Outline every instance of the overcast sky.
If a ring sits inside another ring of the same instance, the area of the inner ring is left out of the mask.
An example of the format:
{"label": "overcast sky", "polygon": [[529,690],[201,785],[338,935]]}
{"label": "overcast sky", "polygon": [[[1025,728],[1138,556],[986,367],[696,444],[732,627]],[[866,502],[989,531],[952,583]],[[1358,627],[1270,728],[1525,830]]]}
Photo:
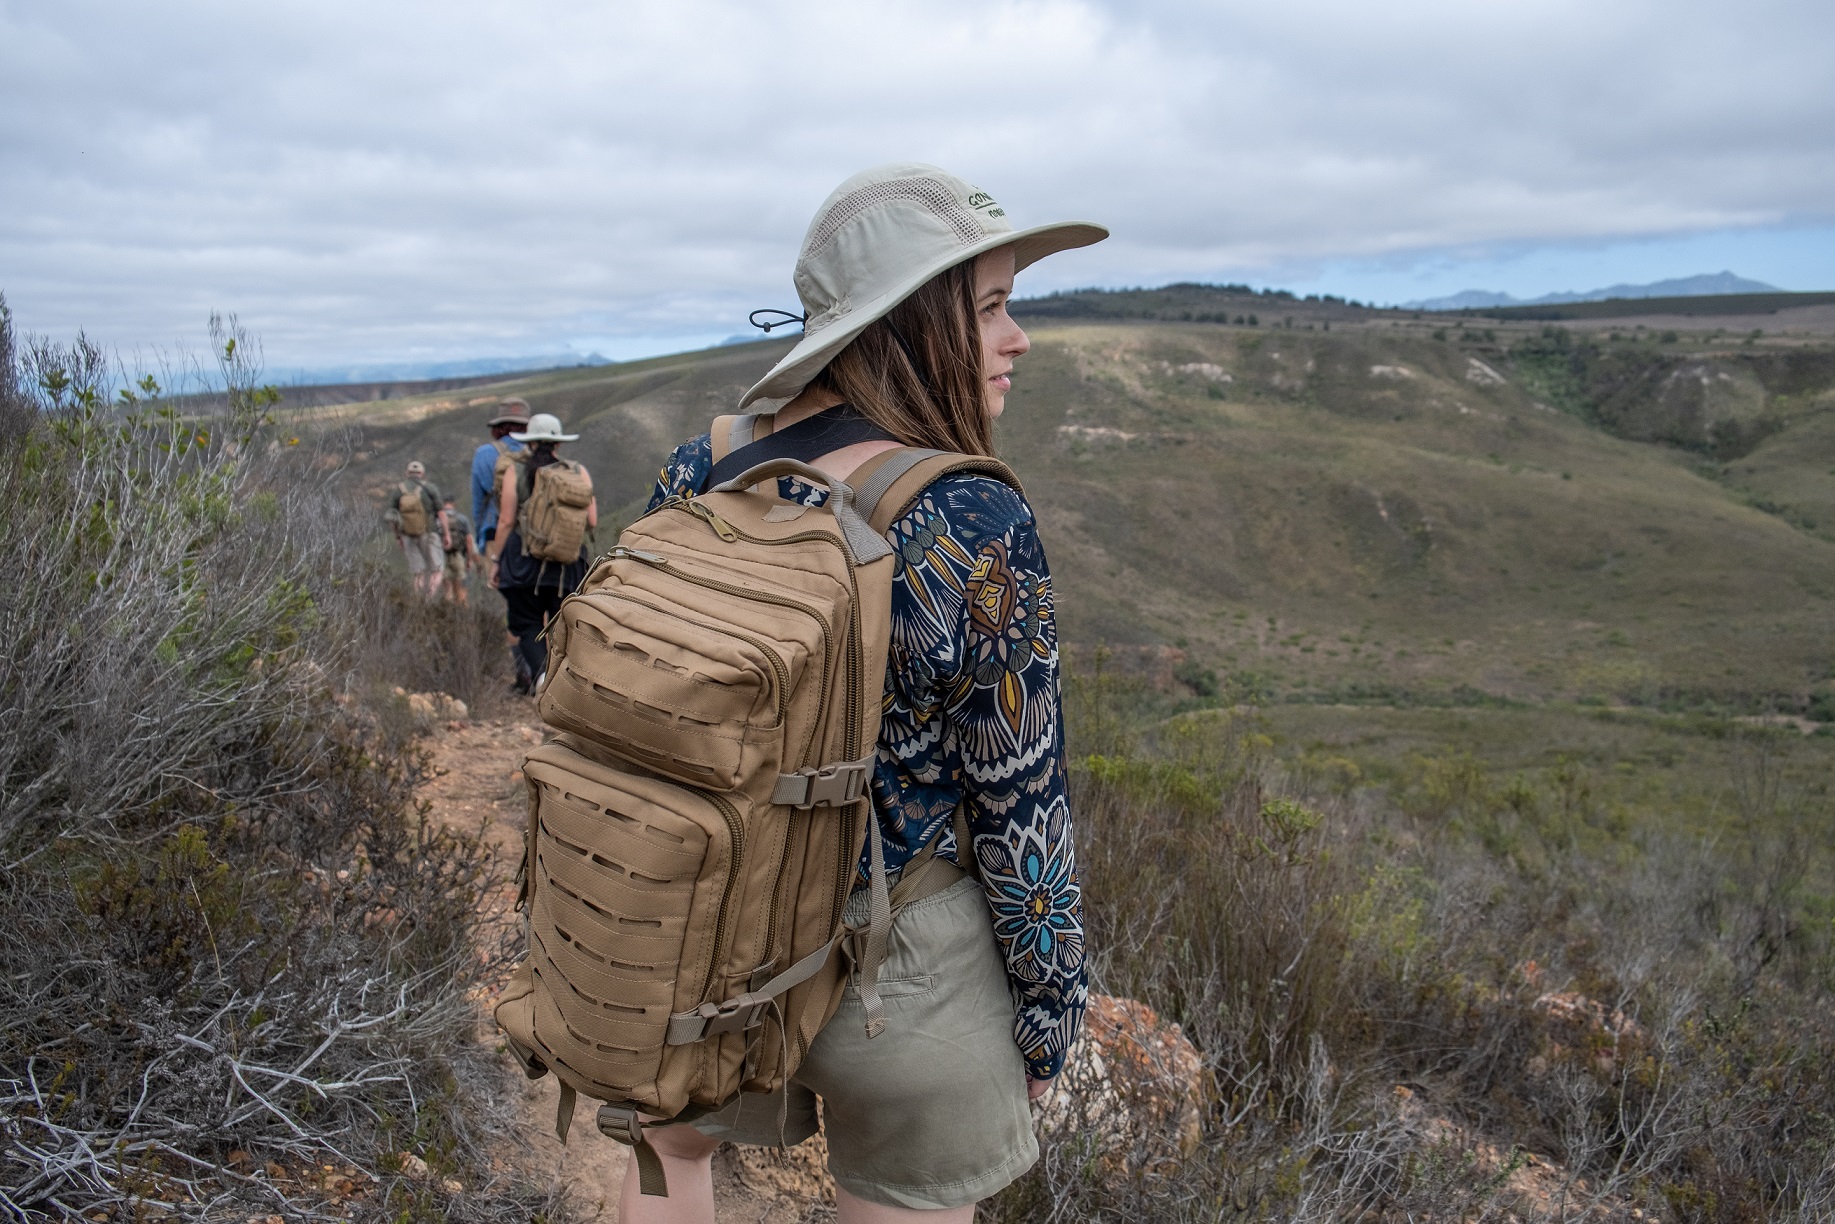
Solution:
{"label": "overcast sky", "polygon": [[279,365],[596,350],[620,358],[688,347],[740,332],[749,307],[794,304],[789,270],[812,210],[840,179],[870,164],[906,158],[940,163],[994,194],[1017,223],[1088,217],[1113,228],[1111,242],[1046,261],[1021,279],[1021,293],[1073,286],[1233,280],[1393,302],[1476,287],[1531,294],[1727,269],[1792,289],[1835,289],[1835,22],[1826,3],[1569,1],[1107,4],[1092,2],[558,2],[0,0],[0,285],[24,328],[63,335],[82,327],[123,349],[196,342],[209,310],[236,311]]}

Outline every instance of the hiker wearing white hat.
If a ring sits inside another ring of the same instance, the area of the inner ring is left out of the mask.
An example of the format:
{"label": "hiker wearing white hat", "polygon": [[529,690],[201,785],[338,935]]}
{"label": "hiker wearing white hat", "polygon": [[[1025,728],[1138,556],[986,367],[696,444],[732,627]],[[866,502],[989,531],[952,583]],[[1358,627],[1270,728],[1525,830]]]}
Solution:
{"label": "hiker wearing white hat", "polygon": [[500,484],[496,530],[486,551],[487,580],[505,598],[507,630],[514,639],[518,663],[515,690],[526,695],[536,690],[545,669],[547,651],[541,635],[565,596],[575,589],[583,577],[597,512],[590,476],[583,464],[558,457],[556,447],[579,437],[565,432],[558,417],[539,412],[528,418],[526,428],[507,435],[526,447],[513,455]]}
{"label": "hiker wearing white hat", "polygon": [[[882,858],[887,873],[918,864],[951,872],[941,890],[894,911],[879,990],[893,1011],[875,1039],[849,1012],[871,1007],[853,984],[782,1092],[745,1096],[712,1115],[648,1132],[667,1173],[670,1198],[641,1197],[637,1170],[627,1176],[621,1207],[625,1222],[713,1220],[710,1156],[719,1142],[795,1143],[815,1133],[820,1096],[841,1221],[970,1221],[976,1202],[1012,1182],[1038,1158],[1028,1104],[1062,1068],[1087,1000],[1081,911],[1065,785],[1052,588],[1034,517],[1023,495],[999,479],[962,470],[923,485],[885,534],[898,557],[880,739],[869,783],[875,816],[845,921],[867,921],[869,859]],[[872,458],[903,447],[987,457],[1027,335],[1006,311],[1016,273],[1046,255],[1100,241],[1108,231],[1088,222],[1065,222],[1017,230],[990,195],[933,166],[905,162],[871,170],[845,181],[822,205],[803,240],[793,279],[805,312],[803,337],[739,402],[743,412],[677,448],[660,474],[650,508],[705,492],[761,461],[799,458],[840,483]],[[825,504],[828,489],[783,476],[777,494],[801,507]],[[865,494],[906,452],[880,460],[850,497]]]}
{"label": "hiker wearing white hat", "polygon": [[565,433],[558,418],[548,413],[538,413],[530,417],[526,428],[520,432],[513,432],[509,435],[513,440],[527,444],[534,443],[557,443],[577,440],[579,435]]}

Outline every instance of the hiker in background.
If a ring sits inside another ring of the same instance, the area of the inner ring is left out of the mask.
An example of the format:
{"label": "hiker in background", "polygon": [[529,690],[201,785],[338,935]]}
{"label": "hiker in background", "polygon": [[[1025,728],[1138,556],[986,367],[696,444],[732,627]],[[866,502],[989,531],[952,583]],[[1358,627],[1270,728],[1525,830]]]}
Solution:
{"label": "hiker in background", "polygon": [[449,538],[441,497],[436,487],[426,481],[424,464],[417,460],[406,465],[406,479],[397,486],[385,515],[405,556],[415,589],[428,599],[438,599],[445,563],[444,557]]}
{"label": "hiker in background", "polygon": [[481,565],[481,553],[474,538],[472,520],[457,510],[452,496],[446,495],[443,500],[447,529],[447,542],[444,549],[445,598],[462,606],[468,606],[467,578],[469,571]]}
{"label": "hiker in background", "polygon": [[[506,397],[497,404],[496,413],[488,423],[492,441],[479,446],[473,456],[470,476],[473,519],[478,549],[488,551],[498,520],[498,503],[504,476],[515,456],[523,450],[523,444],[510,435],[528,426],[530,411],[527,402],[519,397]],[[509,647],[517,692],[529,692],[534,678],[528,673],[526,661],[513,632],[506,631],[506,642]]]}
{"label": "hiker in background", "polygon": [[507,624],[521,662],[515,687],[518,693],[533,693],[539,686],[546,664],[546,645],[539,637],[564,596],[573,591],[585,575],[591,531],[597,524],[597,509],[590,478],[584,466],[556,455],[557,445],[575,440],[578,435],[563,433],[561,422],[551,414],[535,414],[524,431],[509,435],[528,448],[516,454],[502,481],[497,504],[497,526],[485,556],[490,583],[506,600]]}
{"label": "hiker in background", "polygon": [[524,448],[511,434],[529,426],[530,406],[520,397],[509,397],[499,401],[495,415],[488,423],[492,440],[479,446],[474,454],[471,465],[471,517],[475,527],[477,546],[486,549],[497,523],[497,504],[501,474],[514,454]]}

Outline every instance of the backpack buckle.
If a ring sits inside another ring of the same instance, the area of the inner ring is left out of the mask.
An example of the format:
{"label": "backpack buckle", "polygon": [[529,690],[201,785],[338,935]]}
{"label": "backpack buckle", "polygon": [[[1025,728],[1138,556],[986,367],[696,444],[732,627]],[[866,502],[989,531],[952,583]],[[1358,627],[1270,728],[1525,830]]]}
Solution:
{"label": "backpack buckle", "polygon": [[795,773],[780,775],[772,796],[773,802],[802,809],[820,806],[841,806],[855,802],[866,794],[876,756],[871,754],[856,761],[841,762],[819,767],[807,767]]}
{"label": "backpack buckle", "polygon": [[664,1043],[672,1046],[691,1044],[712,1036],[747,1031],[763,1023],[765,1014],[773,999],[748,992],[724,1003],[707,1002],[690,1011],[672,1014]]}
{"label": "backpack buckle", "polygon": [[708,1016],[704,1036],[720,1035],[748,1030],[762,1023],[770,1000],[764,1000],[745,1006],[739,1006],[740,1000],[736,1000],[731,1003],[719,1005],[712,1016]]}
{"label": "backpack buckle", "polygon": [[638,1111],[633,1107],[608,1104],[602,1104],[597,1111],[596,1120],[597,1127],[604,1136],[634,1147],[646,1141]]}

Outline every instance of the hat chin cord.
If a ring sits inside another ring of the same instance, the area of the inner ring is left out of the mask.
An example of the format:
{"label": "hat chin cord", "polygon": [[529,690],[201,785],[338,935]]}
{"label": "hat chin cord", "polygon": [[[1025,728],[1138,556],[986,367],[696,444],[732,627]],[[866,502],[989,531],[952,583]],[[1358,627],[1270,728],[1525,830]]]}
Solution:
{"label": "hat chin cord", "polygon": [[[789,325],[794,323],[800,326],[806,324],[808,316],[771,308],[762,308],[749,312],[747,323],[764,331],[767,335],[775,328]],[[781,316],[773,321],[760,322],[759,315]]]}
{"label": "hat chin cord", "polygon": [[[915,376],[925,391],[934,400],[938,397],[924,365],[907,339],[889,317],[882,317],[879,321],[884,323],[905,356]],[[806,325],[808,316],[773,308],[759,308],[748,313],[748,323],[768,334],[775,328],[793,324]],[[763,322],[758,318],[762,316],[779,316]]]}

